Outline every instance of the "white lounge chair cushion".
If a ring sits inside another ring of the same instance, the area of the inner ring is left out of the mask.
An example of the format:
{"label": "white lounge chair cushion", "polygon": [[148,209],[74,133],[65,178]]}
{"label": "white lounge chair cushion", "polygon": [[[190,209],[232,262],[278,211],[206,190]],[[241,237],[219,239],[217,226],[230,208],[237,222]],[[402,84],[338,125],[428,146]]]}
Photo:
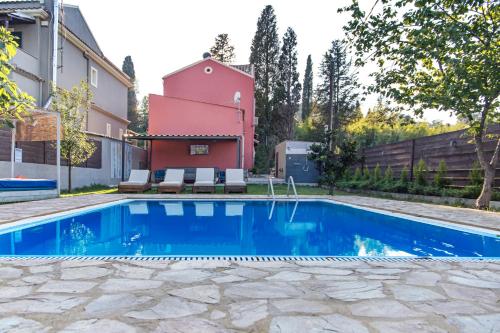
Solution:
{"label": "white lounge chair cushion", "polygon": [[126,181],[124,182],[120,182],[119,185],[122,186],[132,185],[133,186],[142,186],[146,184],[147,183],[141,182],[134,182],[130,181]]}
{"label": "white lounge chair cushion", "polygon": [[120,185],[143,185],[148,183],[149,181],[150,171],[148,170],[135,170],[131,170],[129,178],[130,179],[126,182],[121,182]]}
{"label": "white lounge chair cushion", "polygon": [[232,182],[226,181],[226,186],[246,186],[246,182],[242,181],[234,181]]}
{"label": "white lounge chair cushion", "polygon": [[160,186],[178,186],[178,187],[182,186],[183,182],[184,181],[164,181],[160,183]]}
{"label": "white lounge chair cushion", "polygon": [[214,183],[215,174],[215,170],[212,168],[197,168],[196,171],[195,185],[205,185],[205,186],[210,184],[213,185]]}
{"label": "white lounge chair cushion", "polygon": [[193,184],[196,186],[214,186],[214,181],[197,181]]}
{"label": "white lounge chair cushion", "polygon": [[183,184],[184,174],[184,169],[167,169],[165,174],[164,181],[160,183],[160,185],[177,186],[175,185],[179,186]]}
{"label": "white lounge chair cushion", "polygon": [[226,169],[226,184],[229,183],[245,183],[244,180],[244,173],[243,169]]}

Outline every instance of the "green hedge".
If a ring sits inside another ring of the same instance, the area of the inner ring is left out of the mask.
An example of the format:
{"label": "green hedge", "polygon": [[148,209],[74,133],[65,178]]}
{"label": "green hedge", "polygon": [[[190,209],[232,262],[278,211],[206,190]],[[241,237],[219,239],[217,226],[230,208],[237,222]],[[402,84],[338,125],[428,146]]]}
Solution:
{"label": "green hedge", "polygon": [[[408,172],[405,167],[399,179],[394,179],[390,167],[385,170],[383,178],[380,166],[375,167],[373,174],[365,167],[363,171],[356,169],[353,176],[348,172],[342,181],[337,182],[336,187],[339,189],[351,189],[368,190],[397,193],[403,193],[421,195],[437,196],[476,199],[479,195],[481,191],[481,174],[476,170],[472,170],[471,185],[460,188],[449,188],[446,179],[446,164],[441,160],[435,177],[433,182],[428,182],[425,176],[427,172],[427,168],[423,160],[420,160],[414,171],[415,179],[413,182],[409,182]],[[500,201],[500,191],[494,191],[492,198],[493,201]]]}

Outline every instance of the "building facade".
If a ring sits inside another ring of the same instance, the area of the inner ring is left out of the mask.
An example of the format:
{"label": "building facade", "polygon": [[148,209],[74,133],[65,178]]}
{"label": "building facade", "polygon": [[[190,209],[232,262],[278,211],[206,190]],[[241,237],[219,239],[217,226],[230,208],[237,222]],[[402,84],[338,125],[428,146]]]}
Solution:
{"label": "building facade", "polygon": [[224,64],[207,56],[204,59],[163,77],[163,95],[149,95],[149,120],[148,133],[153,139],[151,143],[151,170],[158,170],[170,167],[184,168],[189,167],[212,167],[221,169],[232,168],[240,168],[249,169],[253,168],[255,119],[254,104],[254,78],[251,66],[233,66]]}
{"label": "building facade", "polygon": [[[105,57],[78,7],[70,5],[59,5],[59,17],[57,63],[57,73],[56,82],[58,87],[70,89],[82,81],[87,82],[93,94],[92,106],[86,117],[86,129],[88,133],[119,139],[126,130],[128,125],[127,114],[127,93],[132,84],[129,77]],[[0,1],[0,24],[6,26],[17,39],[19,46],[17,53],[12,62],[15,68],[11,75],[21,90],[26,92],[35,98],[39,108],[43,108],[48,101],[53,80],[52,74],[53,46],[53,0],[30,0],[26,1]]]}
{"label": "building facade", "polygon": [[[96,146],[96,151],[86,163],[75,168],[72,174],[74,188],[96,184],[112,185],[120,182],[122,171],[122,155],[121,140],[128,127],[127,112],[128,89],[133,86],[131,79],[109,60],[103,53],[79,8],[71,5],[62,5],[62,1],[48,0],[34,0],[6,1],[0,0],[0,25],[5,26],[16,38],[19,45],[16,56],[11,60],[14,67],[11,76],[21,90],[33,96],[39,109],[47,108],[54,79],[54,59],[56,59],[55,82],[58,87],[70,89],[85,80],[93,94],[91,109],[86,113],[85,129]],[[24,141],[21,137],[15,143],[16,152],[20,150],[21,160],[15,160],[14,176],[32,178],[56,178],[56,161],[54,144],[46,139]],[[11,129],[0,129],[0,177],[11,177]],[[146,168],[147,153],[143,150],[126,144],[124,169],[127,176],[130,168]],[[66,160],[61,160],[61,188],[66,189],[68,168]],[[57,7],[57,25],[53,24]],[[54,41],[58,42],[54,53]]]}

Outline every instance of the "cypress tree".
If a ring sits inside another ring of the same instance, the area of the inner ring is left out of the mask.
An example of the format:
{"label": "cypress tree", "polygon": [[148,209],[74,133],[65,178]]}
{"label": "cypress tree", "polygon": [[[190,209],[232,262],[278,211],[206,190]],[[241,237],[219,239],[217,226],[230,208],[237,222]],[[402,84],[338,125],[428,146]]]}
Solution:
{"label": "cypress tree", "polygon": [[309,116],[312,106],[313,92],[313,77],[312,62],[311,55],[308,55],[307,59],[305,72],[304,76],[302,96],[302,111],[301,115],[303,121]]}
{"label": "cypress tree", "polygon": [[272,5],[267,5],[262,12],[257,23],[257,29],[251,45],[250,63],[254,66],[255,86],[255,108],[256,116],[260,118],[256,129],[256,133],[260,142],[256,150],[255,162],[256,168],[260,171],[268,171],[273,156],[272,149],[276,141],[271,130],[271,119],[273,103],[273,98],[278,72],[279,42],[277,28],[277,20]]}
{"label": "cypress tree", "polygon": [[323,113],[324,121],[330,131],[332,136],[331,145],[332,149],[336,146],[339,135],[342,131],[344,126],[350,122],[356,109],[358,97],[357,87],[359,87],[356,76],[352,71],[352,65],[347,55],[345,44],[339,40],[334,40],[330,49],[324,54],[322,62],[320,66],[320,76],[321,80],[317,92],[317,99],[321,106]]}
{"label": "cypress tree", "polygon": [[137,98],[136,89],[135,82],[136,84],[136,79],[134,65],[131,56],[126,56],[123,62],[122,67],[122,71],[129,76],[131,80],[134,85],[133,87],[128,89],[127,110],[127,117],[130,122],[129,127],[132,131],[139,132],[139,128],[140,126],[138,122]]}
{"label": "cypress tree", "polygon": [[275,103],[275,107],[272,119],[273,126],[272,131],[279,141],[292,139],[294,134],[295,117],[299,108],[301,86],[299,82],[299,74],[297,68],[297,36],[293,29],[289,27],[283,37],[283,42],[278,63],[278,77],[276,91],[274,95]]}
{"label": "cypress tree", "polygon": [[230,45],[230,40],[227,33],[217,35],[215,39],[214,45],[210,49],[211,56],[215,59],[227,64],[231,63],[235,57],[234,46]]}

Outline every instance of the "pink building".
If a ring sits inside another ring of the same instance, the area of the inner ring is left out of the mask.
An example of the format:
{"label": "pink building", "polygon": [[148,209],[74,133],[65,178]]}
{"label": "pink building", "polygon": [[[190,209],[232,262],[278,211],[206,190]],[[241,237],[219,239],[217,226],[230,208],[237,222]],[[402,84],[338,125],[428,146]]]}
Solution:
{"label": "pink building", "polygon": [[233,168],[242,168],[249,169],[253,167],[254,147],[254,79],[251,65],[233,66],[224,64],[208,57],[163,77],[163,95],[149,95],[149,124],[148,135],[154,138],[151,142],[151,170],[158,170],[170,167],[216,167],[220,169]]}

